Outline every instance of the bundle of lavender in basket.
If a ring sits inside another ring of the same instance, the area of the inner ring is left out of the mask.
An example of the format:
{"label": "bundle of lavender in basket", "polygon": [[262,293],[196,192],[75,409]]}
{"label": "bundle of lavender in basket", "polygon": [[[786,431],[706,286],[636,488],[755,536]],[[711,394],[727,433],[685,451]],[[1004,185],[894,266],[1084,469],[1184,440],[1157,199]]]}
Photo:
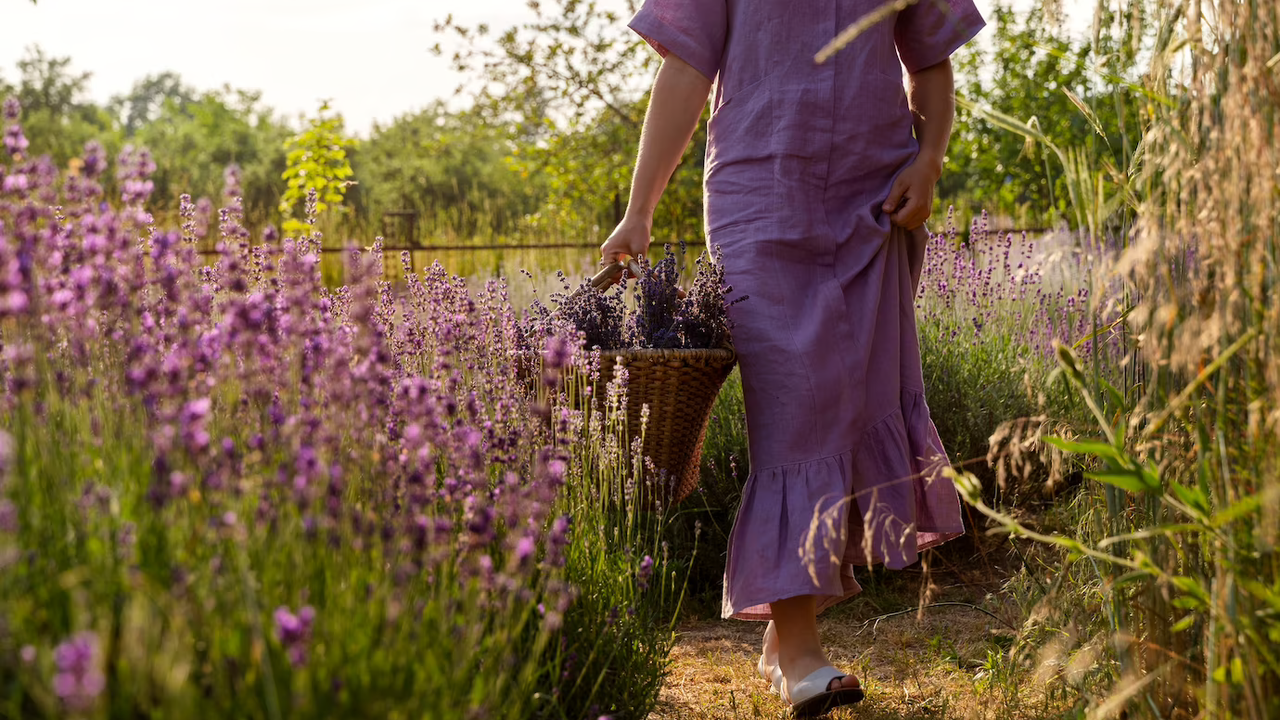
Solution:
{"label": "bundle of lavender in basket", "polygon": [[[541,349],[548,339],[576,331],[587,349],[599,349],[599,366],[591,371],[592,397],[603,397],[607,382],[625,381],[627,432],[647,473],[652,504],[667,505],[684,499],[696,487],[707,422],[718,391],[737,361],[730,340],[729,306],[748,299],[744,296],[727,301],[731,288],[725,284],[722,257],[718,248],[698,256],[693,284],[686,293],[679,288],[678,256],[668,246],[664,257],[653,266],[642,261],[633,266],[633,278],[624,278],[610,290],[597,290],[589,279],[574,290],[562,276],[563,291],[552,295],[553,309],[536,300],[525,321],[525,347]],[[632,303],[627,302],[627,284],[635,291]]]}
{"label": "bundle of lavender in basket", "polygon": [[[694,280],[687,293],[680,289],[678,260],[686,253],[686,246],[681,242],[678,256],[668,244],[663,258],[651,266],[645,258],[638,261],[638,269],[606,291],[596,290],[587,278],[575,289],[561,272],[562,291],[551,295],[551,307],[535,299],[526,317],[525,339],[529,348],[538,348],[542,339],[571,330],[580,333],[585,347],[605,350],[642,349],[675,350],[729,348],[731,324],[727,311],[729,306],[745,300],[745,295],[728,302],[732,287],[725,284],[723,263],[719,247],[703,252],[697,259]],[[634,306],[628,306],[626,294],[628,283],[634,287]]]}

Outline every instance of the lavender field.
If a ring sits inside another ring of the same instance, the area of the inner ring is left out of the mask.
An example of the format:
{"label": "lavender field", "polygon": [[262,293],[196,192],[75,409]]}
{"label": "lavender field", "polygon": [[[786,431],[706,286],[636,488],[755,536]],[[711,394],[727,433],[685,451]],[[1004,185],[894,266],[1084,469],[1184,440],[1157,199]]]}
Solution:
{"label": "lavender field", "polygon": [[[346,259],[346,284],[332,292],[321,285],[317,236],[258,242],[242,227],[238,199],[218,211],[218,260],[206,266],[195,252],[195,205],[184,200],[182,229],[159,229],[145,209],[152,165],[146,151],[129,149],[113,162],[91,143],[76,174],[63,174],[45,158],[26,159],[17,103],[9,102],[0,206],[0,331],[5,389],[0,428],[0,712],[3,716],[386,717],[410,710],[431,717],[571,717],[645,705],[656,692],[678,587],[651,525],[621,493],[630,471],[604,452],[611,424],[608,407],[589,415],[553,403],[513,373],[518,319],[499,280],[472,286],[433,267],[395,288],[383,279],[381,251],[351,250]],[[553,337],[545,355],[549,383],[574,352]],[[633,675],[624,688],[601,682],[621,664]],[[121,197],[103,195],[111,172]]]}

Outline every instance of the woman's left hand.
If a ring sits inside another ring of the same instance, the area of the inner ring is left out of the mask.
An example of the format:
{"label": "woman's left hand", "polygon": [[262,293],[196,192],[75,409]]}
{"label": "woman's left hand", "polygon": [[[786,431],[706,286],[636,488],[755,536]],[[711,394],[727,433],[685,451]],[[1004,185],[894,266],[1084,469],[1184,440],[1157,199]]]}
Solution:
{"label": "woman's left hand", "polygon": [[930,216],[932,210],[934,189],[940,175],[940,169],[934,169],[933,164],[918,158],[901,172],[895,180],[888,197],[881,208],[890,215],[891,222],[895,225],[910,230],[921,227]]}

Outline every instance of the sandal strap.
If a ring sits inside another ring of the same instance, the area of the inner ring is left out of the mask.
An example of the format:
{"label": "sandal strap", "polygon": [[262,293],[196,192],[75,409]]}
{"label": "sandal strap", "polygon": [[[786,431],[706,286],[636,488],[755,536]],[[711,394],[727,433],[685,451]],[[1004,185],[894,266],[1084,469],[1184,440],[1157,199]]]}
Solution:
{"label": "sandal strap", "polygon": [[847,673],[844,673],[832,666],[825,666],[813,672],[794,686],[784,697],[791,705],[796,705],[828,691],[831,681],[835,679],[847,677]]}

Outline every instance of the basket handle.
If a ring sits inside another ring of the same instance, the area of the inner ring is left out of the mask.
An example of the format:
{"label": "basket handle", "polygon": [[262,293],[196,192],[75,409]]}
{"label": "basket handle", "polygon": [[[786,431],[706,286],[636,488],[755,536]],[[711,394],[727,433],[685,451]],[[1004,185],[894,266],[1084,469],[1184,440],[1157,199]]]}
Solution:
{"label": "basket handle", "polygon": [[[615,261],[607,265],[591,278],[590,283],[593,288],[598,289],[615,281],[624,270],[630,272],[632,276],[639,278],[644,276],[644,272],[635,259],[629,257],[625,263]],[[677,286],[677,297],[683,299],[688,294]]]}

